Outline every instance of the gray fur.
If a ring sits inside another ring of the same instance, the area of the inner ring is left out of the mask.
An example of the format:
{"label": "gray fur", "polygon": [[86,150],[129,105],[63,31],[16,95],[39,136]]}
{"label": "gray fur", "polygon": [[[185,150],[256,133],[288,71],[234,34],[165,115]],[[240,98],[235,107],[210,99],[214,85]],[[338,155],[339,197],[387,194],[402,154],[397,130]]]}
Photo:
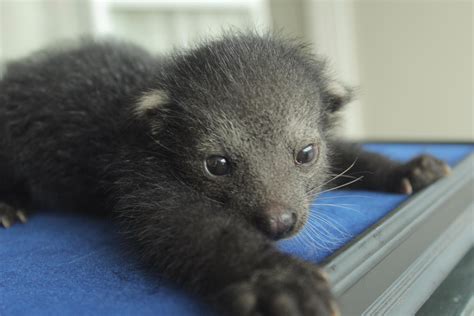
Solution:
{"label": "gray fur", "polygon": [[[411,171],[420,166],[422,160],[403,165],[337,142],[331,134],[335,113],[350,100],[351,91],[330,78],[325,62],[299,43],[272,35],[238,34],[207,42],[182,53],[158,58],[133,45],[112,41],[99,42],[88,40],[65,49],[46,50],[8,65],[0,85],[0,196],[0,219],[4,226],[19,218],[17,209],[51,208],[97,212],[111,211],[135,255],[156,271],[202,296],[229,315],[328,315],[336,312],[327,283],[317,267],[277,251],[271,239],[278,235],[270,234],[273,213],[290,212],[297,222],[279,238],[296,233],[305,224],[311,199],[320,192],[332,176],[352,166],[355,172],[368,172],[367,177],[355,185],[365,188],[394,191],[406,190],[408,180],[418,190],[440,177],[443,164],[431,157],[421,173],[412,176]],[[212,155],[226,156],[232,167],[230,174],[215,177],[205,170],[205,159]],[[309,143],[318,149],[317,159],[307,164],[296,164],[295,155]],[[343,177],[338,177],[330,183],[336,185]]]}

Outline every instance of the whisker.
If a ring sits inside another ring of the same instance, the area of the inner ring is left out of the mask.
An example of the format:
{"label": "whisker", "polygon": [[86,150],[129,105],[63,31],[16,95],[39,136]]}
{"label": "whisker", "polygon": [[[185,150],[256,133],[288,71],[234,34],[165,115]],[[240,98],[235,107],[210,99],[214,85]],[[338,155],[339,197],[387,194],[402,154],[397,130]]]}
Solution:
{"label": "whisker", "polygon": [[354,206],[354,204],[311,204],[311,206],[330,206],[345,209],[349,210],[354,211],[357,213],[362,214],[362,212],[361,211],[354,208],[348,207],[346,206],[349,205]]}
{"label": "whisker", "polygon": [[336,195],[338,196],[321,197],[317,197],[316,201],[317,200],[326,200],[330,199],[347,198],[355,197],[360,198],[367,198],[374,199],[374,197],[361,195]]}
{"label": "whisker", "polygon": [[343,238],[338,238],[333,236],[328,230],[321,228],[321,230],[315,231],[317,230],[313,230],[308,236],[309,237],[315,242],[316,242],[320,241],[325,243],[328,245],[338,245],[345,241],[345,239]]}
{"label": "whisker", "polygon": [[[321,245],[321,242],[326,243],[332,243],[330,242],[332,241],[322,239],[318,236],[317,231],[310,228],[309,231],[309,233],[304,233],[305,237],[309,239],[317,245]],[[325,246],[327,250],[330,250],[327,244]]]}
{"label": "whisker", "polygon": [[[326,237],[330,237],[331,240],[341,241],[345,239],[341,237],[349,237],[351,236],[341,225],[336,222],[330,220],[330,219],[321,215],[324,215],[320,213],[318,214],[315,213],[313,216],[315,217],[316,223],[319,221],[323,223],[323,225],[314,226],[314,222],[313,224],[313,228],[318,228],[320,229],[327,234]],[[342,236],[340,237],[338,238],[334,233],[333,231],[332,233],[326,228],[332,228]]]}
{"label": "whisker", "polygon": [[350,175],[338,174],[329,173],[326,175],[331,176],[337,176],[345,178],[349,178],[353,179],[357,177],[355,176]]}
{"label": "whisker", "polygon": [[314,225],[314,223],[311,223],[308,227],[308,229],[312,232],[311,236],[314,237],[316,237],[322,233],[326,233],[322,236],[327,237],[327,239],[328,241],[332,239],[337,241],[338,238],[329,232],[324,226],[318,225]]}
{"label": "whisker", "polygon": [[357,178],[346,183],[329,189],[321,191],[320,194],[332,191],[339,189],[343,187],[345,187],[354,183],[361,180],[364,176],[361,176]]}
{"label": "whisker", "polygon": [[329,203],[324,204],[316,203],[312,203],[311,206],[355,206],[359,204],[340,203],[336,204],[327,204]]}
{"label": "whisker", "polygon": [[[308,190],[307,195],[307,197],[311,197],[315,195],[316,191],[320,189],[329,183],[341,177],[345,176],[345,173],[352,169],[357,161],[358,158],[356,157],[351,165],[343,171],[327,181],[323,183],[322,184]],[[362,177],[360,177],[353,180],[354,182],[356,181],[360,180]],[[349,182],[347,185],[351,184],[353,182]],[[335,188],[339,188],[342,186],[339,186]],[[323,192],[318,192],[321,193],[326,191],[321,191]]]}
{"label": "whisker", "polygon": [[349,170],[353,168],[356,163],[358,159],[359,158],[355,158],[355,159],[350,166],[340,173],[331,179],[322,184],[321,186],[323,186],[341,177],[346,174]]}
{"label": "whisker", "polygon": [[343,236],[346,237],[353,237],[351,236],[353,235],[346,231],[344,227],[335,221],[334,221],[329,217],[322,213],[319,213],[317,219],[318,219],[327,224],[328,226],[333,228]]}
{"label": "whisker", "polygon": [[330,251],[332,250],[330,246],[331,245],[338,245],[338,243],[319,237],[316,235],[314,235],[314,231],[312,234],[305,234],[306,237],[310,238],[312,242],[316,245],[317,248],[324,249],[328,251]]}

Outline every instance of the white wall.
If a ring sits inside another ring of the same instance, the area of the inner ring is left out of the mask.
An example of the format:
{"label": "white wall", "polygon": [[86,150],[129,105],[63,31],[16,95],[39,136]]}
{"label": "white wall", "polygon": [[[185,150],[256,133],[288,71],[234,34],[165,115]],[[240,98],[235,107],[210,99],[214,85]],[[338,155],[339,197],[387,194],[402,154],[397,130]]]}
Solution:
{"label": "white wall", "polygon": [[[305,27],[304,37],[308,42],[313,44],[315,52],[327,58],[337,80],[352,87],[357,90],[360,84],[359,67],[357,60],[357,43],[354,28],[354,7],[352,2],[344,0],[332,1],[325,1],[307,0],[304,2],[303,19]],[[362,139],[366,137],[366,132],[362,115],[360,100],[357,98],[344,108],[341,114],[341,123],[339,126],[339,134],[348,139]]]}
{"label": "white wall", "polygon": [[355,26],[357,42],[357,55],[360,75],[362,110],[365,133],[369,138],[392,139],[463,140],[474,141],[473,70],[473,3],[468,1],[368,1],[355,1]]}
{"label": "white wall", "polygon": [[319,0],[300,0],[296,1],[272,0],[274,22],[275,27],[282,27],[312,43],[316,51],[328,56],[341,79],[359,88],[359,101],[349,105],[343,116],[345,122],[341,133],[349,138],[361,139],[474,141],[473,87],[473,2],[468,0],[337,0],[333,1]]}
{"label": "white wall", "polygon": [[[207,34],[215,34],[227,26],[251,27],[256,24],[264,28],[273,24],[273,28],[303,39],[313,44],[316,51],[328,55],[341,79],[360,88],[360,100],[349,106],[344,117],[346,121],[341,133],[351,138],[419,140],[474,140],[473,85],[473,2],[468,0],[303,0],[239,0],[245,5],[239,8],[238,0],[161,0],[156,2],[153,10],[138,6],[134,9],[116,8],[110,22],[115,23],[113,33],[132,39],[155,51],[165,51],[174,46],[181,46]],[[0,61],[19,57],[61,38],[72,38],[97,31],[97,24],[90,4],[99,1],[77,0],[0,0]],[[196,5],[207,1],[212,4],[212,9]],[[192,2],[192,11],[185,6]],[[166,2],[169,8],[159,7]],[[268,22],[268,12],[273,18]],[[178,7],[169,6],[180,2]]]}
{"label": "white wall", "polygon": [[267,0],[102,0],[0,0],[0,61],[21,57],[33,51],[59,40],[76,38],[82,35],[96,35],[105,36],[110,35],[134,41],[154,52],[166,52],[176,48],[182,48],[202,38],[214,36],[231,27],[242,29],[262,29],[271,28]]}
{"label": "white wall", "polygon": [[91,27],[88,2],[81,0],[0,0],[0,61],[21,57],[56,41],[65,38],[74,38],[80,35],[91,31]]}

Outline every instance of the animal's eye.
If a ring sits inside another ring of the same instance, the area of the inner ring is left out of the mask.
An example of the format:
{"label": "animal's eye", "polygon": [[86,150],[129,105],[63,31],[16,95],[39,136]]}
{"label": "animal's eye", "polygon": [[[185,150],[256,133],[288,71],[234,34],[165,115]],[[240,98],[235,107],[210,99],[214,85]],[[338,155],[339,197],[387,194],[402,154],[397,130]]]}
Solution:
{"label": "animal's eye", "polygon": [[318,151],[319,151],[318,147],[314,144],[309,144],[297,152],[295,156],[295,162],[298,164],[306,164],[312,162],[318,155]]}
{"label": "animal's eye", "polygon": [[222,156],[214,155],[209,157],[205,160],[205,165],[206,169],[211,175],[218,176],[223,176],[229,174],[231,170],[231,167],[229,162],[227,158]]}

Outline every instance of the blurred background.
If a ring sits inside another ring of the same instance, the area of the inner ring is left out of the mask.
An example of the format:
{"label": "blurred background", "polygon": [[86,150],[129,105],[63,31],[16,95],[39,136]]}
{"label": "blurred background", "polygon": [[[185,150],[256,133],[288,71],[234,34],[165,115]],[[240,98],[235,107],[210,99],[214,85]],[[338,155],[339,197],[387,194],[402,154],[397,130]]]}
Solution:
{"label": "blurred background", "polygon": [[474,141],[473,68],[473,2],[469,0],[352,0],[113,0],[0,0],[0,64],[26,55],[46,45],[55,45],[62,40],[89,34],[96,36],[113,35],[134,41],[157,53],[165,53],[173,49],[186,47],[203,38],[214,36],[231,27],[238,29],[277,30],[310,43],[316,52],[327,56],[340,79],[359,88],[359,98],[345,110],[341,133],[350,139],[387,140]]}

